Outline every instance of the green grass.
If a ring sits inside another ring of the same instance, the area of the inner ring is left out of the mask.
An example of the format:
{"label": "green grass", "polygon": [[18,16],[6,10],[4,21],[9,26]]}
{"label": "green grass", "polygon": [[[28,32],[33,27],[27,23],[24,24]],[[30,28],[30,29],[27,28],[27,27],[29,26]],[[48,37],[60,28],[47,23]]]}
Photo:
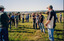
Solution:
{"label": "green grass", "polygon": [[[9,41],[49,41],[48,36],[48,32],[46,26],[45,29],[46,33],[45,34],[40,31],[42,30],[38,29],[37,30],[33,29],[32,17],[29,22],[24,22],[26,23],[19,22],[19,24],[18,28],[14,28],[16,27],[14,26],[13,25],[11,31],[9,27],[8,30],[9,28]],[[54,40],[57,41],[62,41],[63,39],[63,23],[56,23],[57,26],[55,27],[54,36]],[[45,23],[46,21],[46,16],[48,16],[43,14],[45,17]],[[59,18],[59,13],[57,13],[57,14]],[[38,26],[38,28],[39,28],[39,27]]]}

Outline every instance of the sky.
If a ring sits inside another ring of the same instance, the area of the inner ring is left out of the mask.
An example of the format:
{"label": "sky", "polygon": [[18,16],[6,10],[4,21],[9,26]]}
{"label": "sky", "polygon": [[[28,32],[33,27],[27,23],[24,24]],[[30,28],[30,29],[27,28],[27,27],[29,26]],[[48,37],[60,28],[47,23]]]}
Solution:
{"label": "sky", "polygon": [[63,0],[0,0],[0,5],[3,5],[5,7],[5,11],[31,11],[44,10],[48,10],[46,8],[50,5],[52,5],[54,10],[63,10]]}

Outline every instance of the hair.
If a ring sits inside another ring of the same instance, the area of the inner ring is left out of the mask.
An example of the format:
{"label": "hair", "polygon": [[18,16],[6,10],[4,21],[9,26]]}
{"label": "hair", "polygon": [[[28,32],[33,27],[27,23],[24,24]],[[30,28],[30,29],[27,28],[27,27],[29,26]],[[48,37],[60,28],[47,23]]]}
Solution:
{"label": "hair", "polygon": [[20,13],[19,11],[18,14]]}
{"label": "hair", "polygon": [[50,9],[53,9],[52,5],[51,7],[50,5]]}
{"label": "hair", "polygon": [[53,7],[50,7],[50,9],[53,9]]}
{"label": "hair", "polygon": [[11,16],[10,14],[9,17]]}
{"label": "hair", "polygon": [[41,11],[40,14],[42,14]]}

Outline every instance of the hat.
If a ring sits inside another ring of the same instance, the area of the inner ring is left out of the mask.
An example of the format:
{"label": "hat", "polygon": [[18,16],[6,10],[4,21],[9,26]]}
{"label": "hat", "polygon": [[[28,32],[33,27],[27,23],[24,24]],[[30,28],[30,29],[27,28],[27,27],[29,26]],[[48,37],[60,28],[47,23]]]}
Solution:
{"label": "hat", "polygon": [[46,8],[48,9],[48,8],[52,9],[53,7],[54,6],[50,5]]}
{"label": "hat", "polygon": [[5,9],[4,6],[0,5],[0,9],[1,8]]}

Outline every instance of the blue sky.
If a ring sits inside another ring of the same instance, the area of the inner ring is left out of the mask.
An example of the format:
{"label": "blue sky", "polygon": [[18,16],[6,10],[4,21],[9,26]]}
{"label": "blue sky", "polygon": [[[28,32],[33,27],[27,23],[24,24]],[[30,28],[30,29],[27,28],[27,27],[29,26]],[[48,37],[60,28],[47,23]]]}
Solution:
{"label": "blue sky", "polygon": [[2,5],[6,8],[5,11],[30,11],[43,10],[48,10],[45,8],[49,5],[52,5],[54,8],[54,10],[63,10],[63,0],[0,0],[0,5]]}

